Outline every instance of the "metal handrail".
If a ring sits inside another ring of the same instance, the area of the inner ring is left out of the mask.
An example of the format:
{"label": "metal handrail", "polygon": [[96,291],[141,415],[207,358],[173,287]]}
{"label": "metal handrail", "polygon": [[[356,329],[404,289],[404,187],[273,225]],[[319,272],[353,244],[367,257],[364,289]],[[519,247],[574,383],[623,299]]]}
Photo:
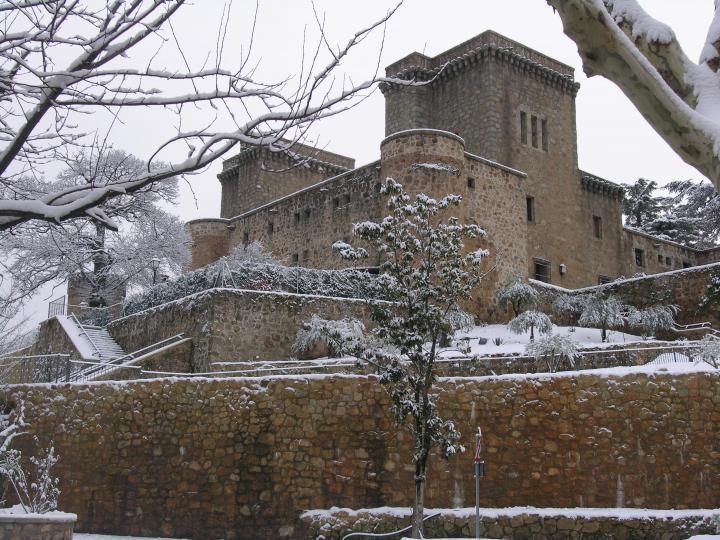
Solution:
{"label": "metal handrail", "polygon": [[85,330],[83,326],[77,318],[73,312],[70,316],[81,332],[92,346],[95,350],[99,359],[103,358],[102,357],[102,353],[98,347],[90,337]]}
{"label": "metal handrail", "polygon": [[83,378],[87,378],[91,375],[108,371],[113,367],[120,367],[127,362],[138,358],[150,352],[154,349],[159,349],[171,343],[181,341],[184,337],[183,333],[165,339],[117,358],[101,363],[94,363],[93,365],[81,370],[72,377],[73,381]]}

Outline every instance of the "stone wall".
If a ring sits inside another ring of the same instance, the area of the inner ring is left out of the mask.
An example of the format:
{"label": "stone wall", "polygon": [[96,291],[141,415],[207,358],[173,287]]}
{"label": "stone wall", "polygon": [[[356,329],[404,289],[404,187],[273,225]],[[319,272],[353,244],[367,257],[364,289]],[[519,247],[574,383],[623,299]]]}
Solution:
{"label": "stone wall", "polygon": [[231,218],[317,183],[327,178],[355,168],[354,159],[297,143],[287,152],[276,152],[263,148],[245,148],[236,156],[223,162],[223,170],[218,176],[222,186],[221,217]]}
{"label": "stone wall", "polygon": [[[720,327],[720,310],[716,301],[713,303],[706,301],[708,289],[711,280],[720,278],[720,262],[707,265],[642,277],[623,280],[599,286],[571,290],[550,286],[537,282],[531,282],[541,293],[543,300],[541,308],[550,314],[553,300],[560,294],[586,294],[601,291],[609,295],[613,295],[638,308],[643,308],[655,305],[676,305],[679,309],[675,320],[682,325],[707,322],[716,328]],[[576,324],[577,316],[567,316],[556,321],[559,324]]]}
{"label": "stone wall", "polygon": [[[632,229],[623,228],[622,232],[623,246],[623,251],[628,254],[623,272],[624,277],[631,277],[638,273],[653,274],[666,272],[681,269],[700,264],[705,264],[720,260],[717,256],[712,257],[712,250],[698,252],[697,250],[691,249],[675,243],[662,241],[654,237]],[[635,248],[643,251],[643,265],[637,265],[635,258]]]}
{"label": "stone wall", "polygon": [[[60,459],[56,469],[61,481],[61,508],[78,514],[78,531],[195,538],[304,538],[298,519],[300,511],[334,506],[360,508],[409,505],[412,489],[411,440],[393,427],[385,391],[369,376],[309,376],[293,378],[157,380],[107,384],[10,387],[11,394],[26,401],[26,420],[45,446],[52,438]],[[636,374],[619,377],[576,374],[441,380],[438,407],[456,422],[470,448],[477,425],[483,426],[487,475],[483,481],[483,506],[697,508],[716,508],[720,503],[720,372],[699,372],[691,374]],[[445,461],[433,457],[428,480],[427,501],[428,507],[470,506],[474,499],[469,455]]]}
{"label": "stone wall", "polygon": [[4,513],[0,514],[0,540],[73,540],[73,529],[76,518],[75,514],[66,514],[59,512],[53,512],[49,514],[37,514],[29,515]]}
{"label": "stone wall", "polygon": [[113,321],[108,327],[110,334],[125,351],[134,351],[181,333],[193,341],[191,372],[209,371],[211,362],[238,360],[269,360],[284,359],[292,356],[291,348],[300,327],[315,313],[326,319],[356,318],[368,320],[368,308],[364,302],[354,300],[270,292],[223,289],[212,289]]}
{"label": "stone wall", "polygon": [[[566,509],[524,508],[492,509],[480,508],[480,533],[485,538],[509,538],[521,540],[620,539],[644,540],[649,538],[667,540],[684,540],[692,535],[720,533],[720,512],[711,510],[666,511],[644,510],[625,514],[622,509]],[[353,532],[389,533],[407,527],[412,513],[406,508],[383,509],[354,511],[349,509],[335,509],[319,512],[309,512],[301,517],[307,528],[307,538],[321,540],[340,540],[346,535]],[[452,510],[426,509],[426,516],[433,516],[425,522],[425,536],[429,538],[473,538],[475,533],[475,508]]]}

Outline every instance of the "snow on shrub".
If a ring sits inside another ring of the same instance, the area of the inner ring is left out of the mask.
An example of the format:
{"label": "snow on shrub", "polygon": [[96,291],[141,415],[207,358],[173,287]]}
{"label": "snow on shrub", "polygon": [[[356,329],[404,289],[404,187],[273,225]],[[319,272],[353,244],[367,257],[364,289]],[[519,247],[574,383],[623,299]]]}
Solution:
{"label": "snow on shrub", "polygon": [[497,293],[496,298],[500,307],[505,310],[509,304],[515,317],[519,316],[522,311],[533,308],[537,305],[539,294],[532,286],[527,283],[523,282],[519,276],[512,276],[509,280]]}
{"label": "snow on shrub", "polygon": [[305,354],[321,343],[327,345],[329,357],[340,357],[355,353],[363,337],[365,330],[363,323],[356,319],[327,320],[320,318],[317,314],[313,314],[310,320],[304,324],[298,332],[293,348],[293,352],[300,356]]}
{"label": "snow on shrub", "polygon": [[538,340],[529,343],[526,347],[526,353],[530,356],[534,357],[538,362],[544,362],[549,372],[554,373],[565,362],[571,370],[576,368],[576,359],[579,355],[578,350],[578,344],[570,336],[556,335],[549,335],[538,338]]}
{"label": "snow on shrub", "polygon": [[274,263],[262,262],[255,259],[243,259],[229,260],[222,259],[217,263],[183,275],[176,279],[160,284],[145,292],[132,296],[125,301],[124,308],[125,315],[132,314],[209,289],[221,287],[265,291],[273,291],[315,295],[344,298],[370,298],[370,284],[374,278],[368,273],[353,269],[337,270],[324,270],[284,266]]}
{"label": "snow on shrub", "polygon": [[540,334],[549,334],[552,330],[552,323],[549,317],[545,314],[541,312],[533,310],[529,310],[520,314],[508,323],[508,329],[515,334],[521,334],[529,330],[530,332],[530,340],[533,341],[535,337],[534,332],[536,328]]}
{"label": "snow on shrub", "polygon": [[698,360],[706,363],[717,369],[720,369],[720,337],[713,335],[706,335],[700,342],[700,347],[699,352],[696,358]]}

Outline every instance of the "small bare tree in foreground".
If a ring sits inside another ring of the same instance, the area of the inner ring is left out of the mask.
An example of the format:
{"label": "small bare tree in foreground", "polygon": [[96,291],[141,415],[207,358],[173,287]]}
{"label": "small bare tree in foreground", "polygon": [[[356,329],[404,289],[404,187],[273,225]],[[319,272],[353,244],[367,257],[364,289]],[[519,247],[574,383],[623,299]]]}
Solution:
{"label": "small bare tree in foreground", "polygon": [[[440,215],[461,204],[461,197],[453,194],[436,201],[423,193],[412,199],[399,183],[389,178],[382,188],[382,194],[389,196],[388,206],[389,215],[380,222],[365,222],[354,225],[355,235],[378,251],[381,257],[380,276],[370,285],[376,289],[373,297],[386,299],[390,302],[373,302],[372,318],[376,325],[371,332],[370,339],[377,343],[359,352],[359,356],[375,368],[381,384],[386,387],[392,401],[392,410],[397,424],[410,432],[414,438],[414,501],[412,523],[412,536],[420,539],[422,528],[426,475],[431,449],[436,446],[445,459],[464,448],[458,443],[460,436],[453,422],[440,417],[435,401],[436,368],[442,335],[452,333],[452,326],[461,301],[467,298],[482,279],[481,262],[488,253],[484,249],[466,253],[465,241],[486,236],[479,226],[461,224],[457,218],[452,217],[442,220]],[[344,245],[340,256],[353,261],[368,254],[365,250]]]}
{"label": "small bare tree in foreground", "polygon": [[[612,81],[622,90],[648,122],[654,128],[682,159],[708,178],[720,189],[720,84],[720,4],[716,1],[713,20],[709,22],[705,45],[697,63],[688,58],[670,27],[652,18],[640,5],[637,0],[547,0],[548,4],[557,10],[562,20],[565,32],[577,45],[587,76],[600,75]],[[688,9],[685,3],[677,2],[677,9]]]}
{"label": "small bare tree in foreground", "polygon": [[[0,97],[0,230],[7,230],[33,219],[56,223],[77,217],[87,216],[114,230],[118,226],[101,206],[114,197],[136,193],[153,183],[197,171],[241,145],[268,147],[276,151],[288,151],[293,143],[304,136],[312,123],[351,107],[359,96],[379,82],[378,69],[364,82],[356,83],[339,73],[339,68],[353,50],[386,22],[399,6],[390,9],[384,17],[353,35],[345,45],[332,46],[319,17],[315,44],[302,43],[303,60],[294,77],[268,82],[260,80],[252,48],[253,23],[244,48],[235,45],[231,54],[224,54],[227,37],[238,34],[228,30],[228,8],[219,24],[217,45],[201,66],[193,67],[171,23],[176,13],[191,2],[184,0],[149,0],[98,2],[87,0],[26,0],[0,3]],[[103,138],[93,123],[82,121],[92,114],[107,114],[116,123],[123,111],[140,108],[149,111],[170,111],[175,114],[176,134],[163,140],[145,141],[149,150],[147,164],[159,158],[167,161],[162,168],[149,167],[141,174],[110,185],[77,185],[55,188],[39,195],[32,188],[45,166]],[[160,48],[177,46],[177,66],[164,67]],[[183,108],[192,105],[203,124],[192,125]],[[181,159],[165,159],[166,153],[185,156]],[[392,81],[398,84],[413,85],[412,81]]]}

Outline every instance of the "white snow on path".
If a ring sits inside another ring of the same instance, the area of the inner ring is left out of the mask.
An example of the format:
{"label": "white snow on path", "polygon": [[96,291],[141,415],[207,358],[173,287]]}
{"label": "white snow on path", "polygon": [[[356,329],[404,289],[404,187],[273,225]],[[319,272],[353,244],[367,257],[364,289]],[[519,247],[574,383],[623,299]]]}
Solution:
{"label": "white snow on path", "polygon": [[[517,353],[524,354],[526,345],[530,342],[530,333],[528,332],[518,335],[509,331],[506,325],[494,324],[483,326],[477,326],[465,332],[458,332],[455,337],[456,342],[466,339],[470,340],[471,355],[508,354]],[[601,338],[601,330],[596,328],[574,327],[553,326],[552,334],[568,336],[578,343],[580,347],[612,347],[620,344],[637,343],[649,343],[638,336],[617,331],[608,331],[608,342],[602,343]],[[453,350],[443,353],[449,356],[456,356],[458,352]],[[478,344],[479,338],[485,338],[489,341],[483,345]],[[498,338],[503,342],[498,346],[493,342]],[[540,335],[536,330],[536,338]]]}
{"label": "white snow on path", "polygon": [[178,540],[174,539],[155,537],[136,537],[122,536],[104,535],[88,533],[73,533],[73,540]]}

